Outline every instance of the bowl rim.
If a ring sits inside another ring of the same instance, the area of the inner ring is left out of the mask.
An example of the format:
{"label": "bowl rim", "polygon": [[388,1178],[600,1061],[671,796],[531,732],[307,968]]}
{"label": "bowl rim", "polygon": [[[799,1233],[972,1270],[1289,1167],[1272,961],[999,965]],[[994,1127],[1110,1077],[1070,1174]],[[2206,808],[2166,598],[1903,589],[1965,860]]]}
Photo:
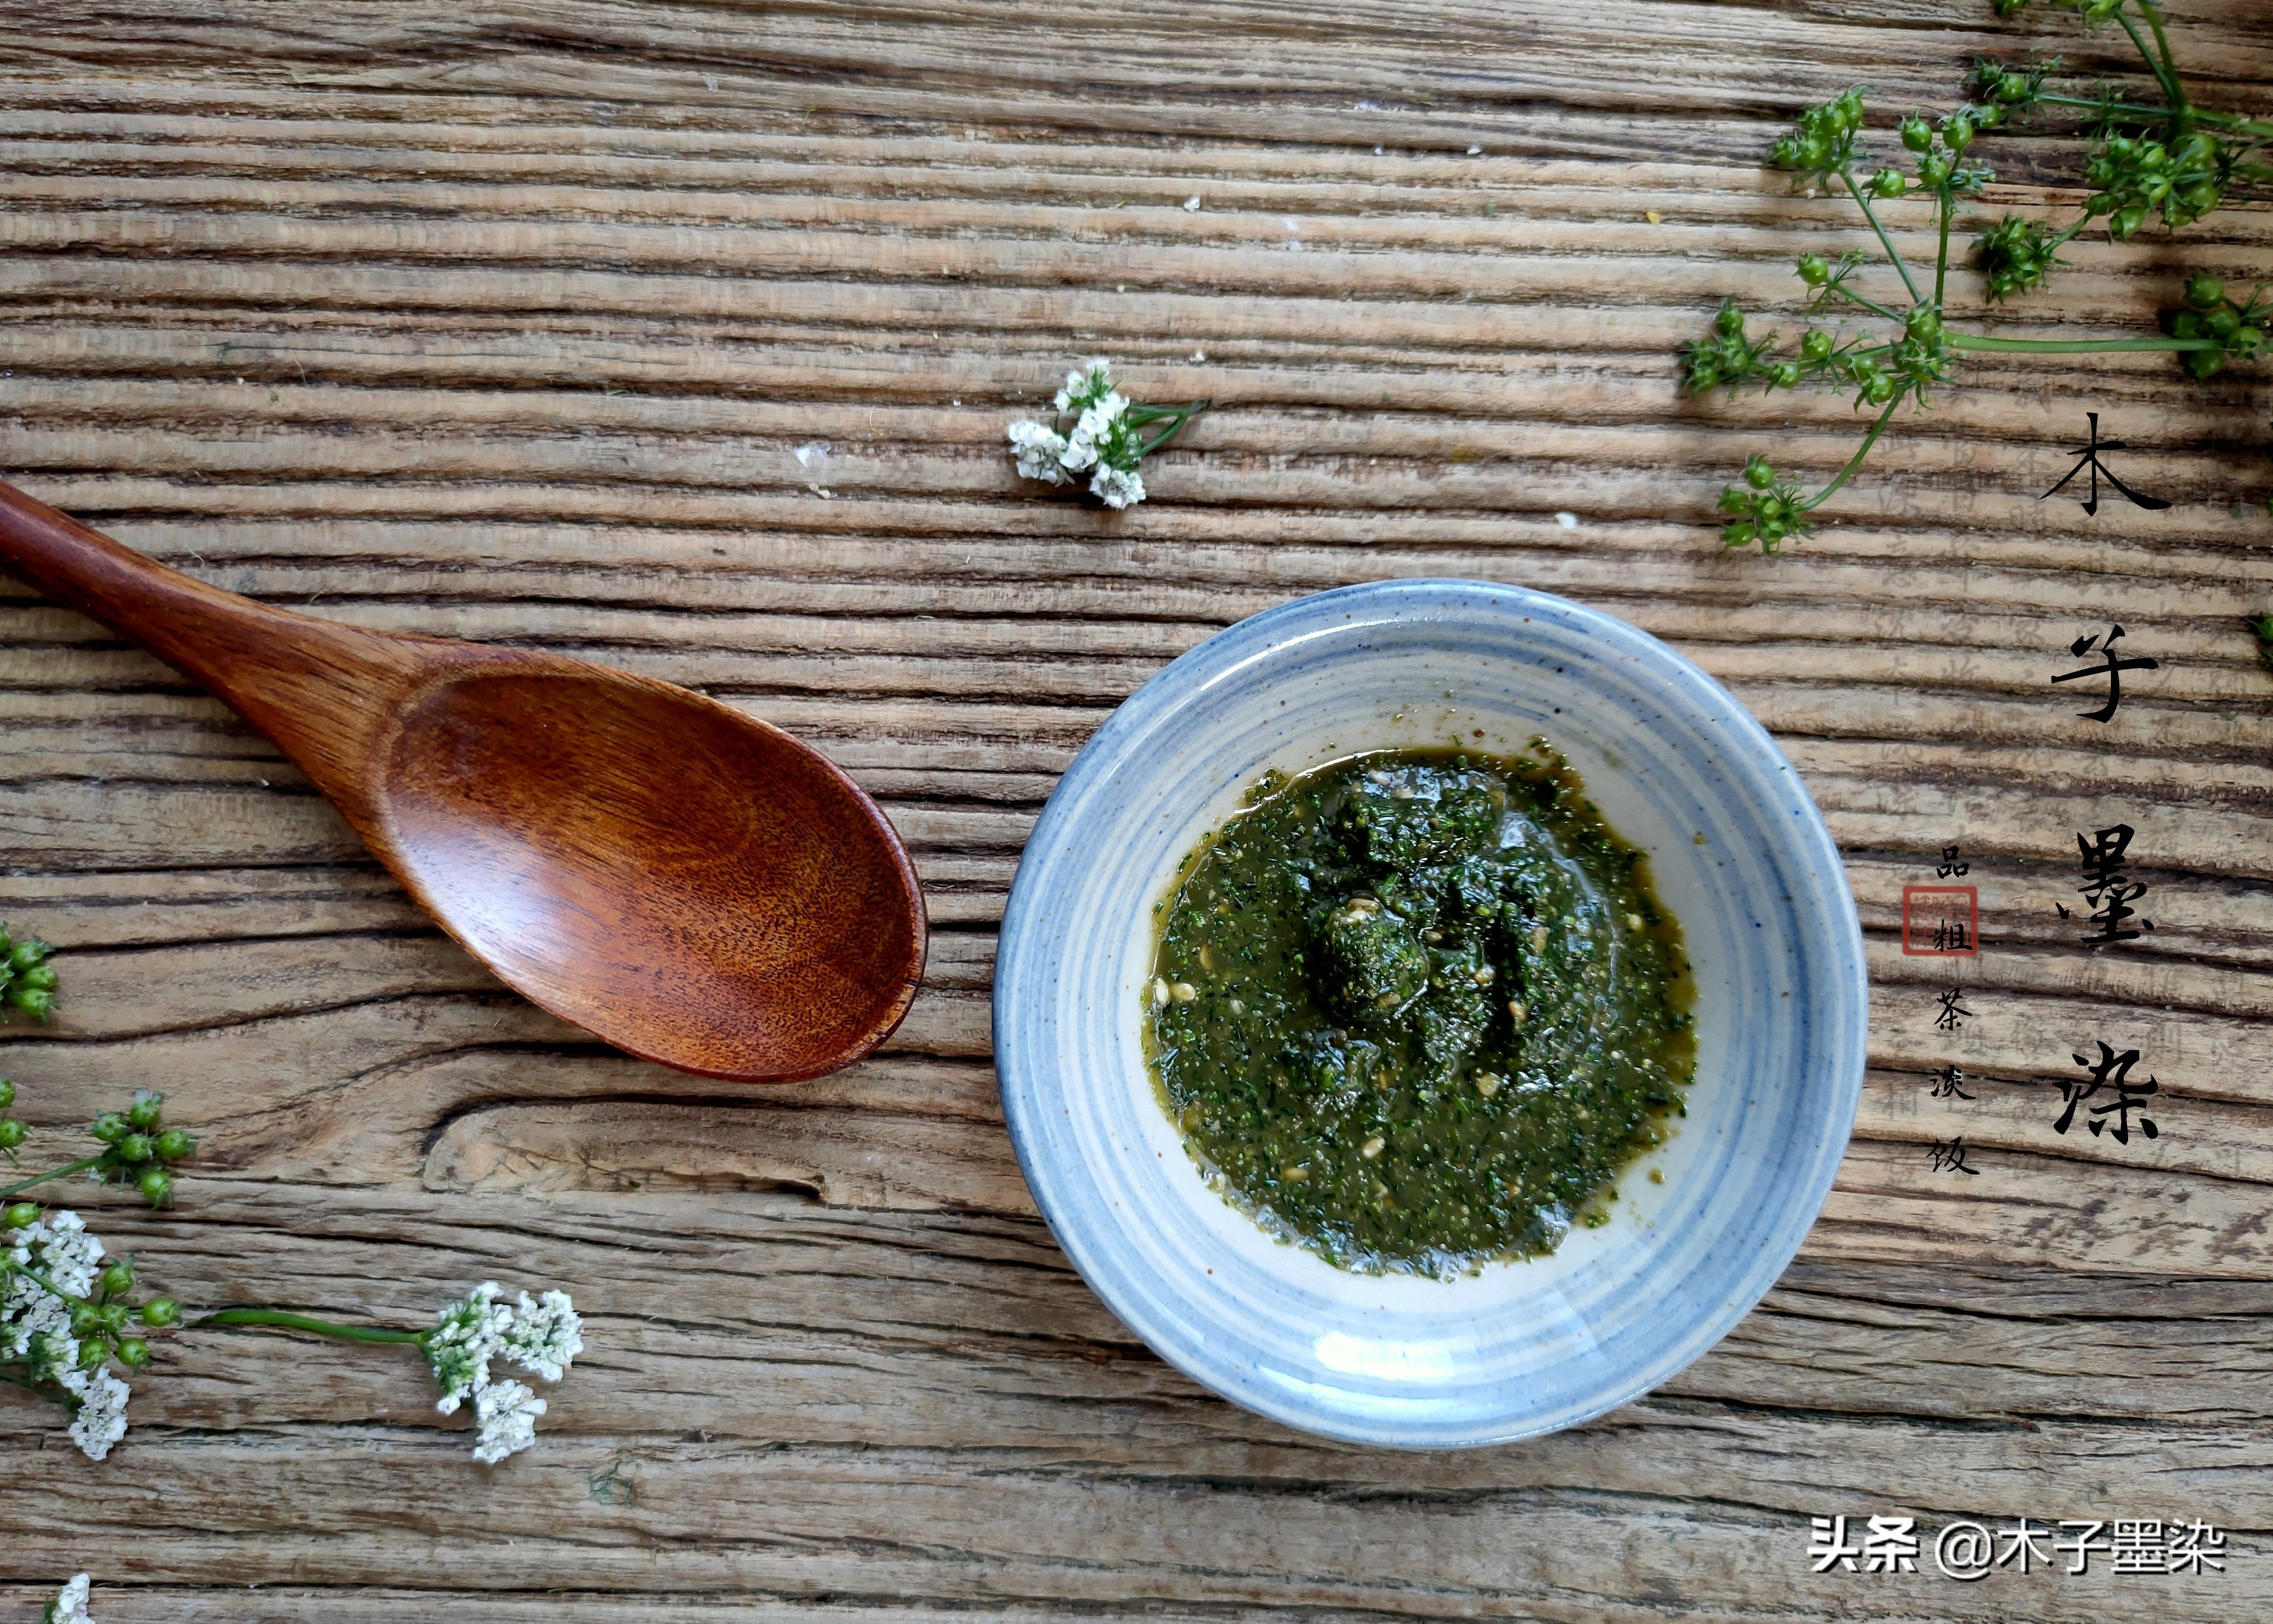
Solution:
{"label": "bowl rim", "polygon": [[[1423,576],[1360,583],[1296,597],[1224,627],[1182,653],[1135,689],[1085,742],[1061,777],[1025,841],[1002,916],[990,1006],[992,1047],[1005,1123],[1023,1177],[1052,1236],[1091,1292],[1163,1360],[1227,1402],[1300,1432],[1362,1445],[1423,1450],[1510,1443],[1582,1425],[1652,1391],[1708,1351],[1748,1316],[1782,1276],[1819,1219],[1852,1138],[1866,1064],[1869,993],[1864,941],[1842,857],[1804,779],[1764,726],[1719,680],[1663,640],[1603,611],[1536,589],[1461,577]],[[1849,1001],[1857,1016],[1830,1083],[1840,1096],[1812,1158],[1795,1183],[1804,1193],[1774,1245],[1760,1248],[1758,1265],[1661,1360],[1577,1412],[1448,1439],[1402,1437],[1395,1422],[1339,1414],[1325,1417],[1220,1386],[1204,1359],[1117,1298],[1087,1256],[1087,1238],[1051,1210],[1039,1162],[1014,1084],[1013,1072],[1048,1060],[1020,1054],[1011,1000],[1020,986],[1024,943],[1037,906],[1034,858],[1061,845],[1070,808],[1097,776],[1117,766],[1125,738],[1149,731],[1197,690],[1257,662],[1279,645],[1278,631],[1349,608],[1436,605],[1448,595],[1488,596],[1507,607],[1564,622],[1684,687],[1737,747],[1785,775],[1805,815],[1792,819],[1798,855],[1826,875],[1827,932],[1846,946],[1842,965],[1826,971],[1827,990]]]}

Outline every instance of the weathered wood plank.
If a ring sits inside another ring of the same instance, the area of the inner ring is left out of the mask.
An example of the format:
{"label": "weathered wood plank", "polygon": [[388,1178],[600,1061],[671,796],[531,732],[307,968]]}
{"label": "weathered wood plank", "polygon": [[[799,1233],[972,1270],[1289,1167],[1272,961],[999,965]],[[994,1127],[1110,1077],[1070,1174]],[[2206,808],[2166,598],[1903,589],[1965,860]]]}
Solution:
{"label": "weathered wood plank", "polygon": [[[1710,504],[1751,449],[1819,474],[1844,461],[1857,425],[1833,399],[1684,402],[1669,357],[1726,294],[1798,326],[1792,256],[1865,240],[1837,199],[1796,198],[1754,158],[1797,105],[1866,77],[1883,109],[1947,105],[1971,56],[2044,50],[2140,89],[2125,42],[2042,6],[2007,24],[1954,0],[1752,7],[1612,0],[1579,11],[1174,0],[1100,21],[1039,7],[401,0],[321,10],[55,2],[0,25],[0,464],[34,490],[225,586],[358,622],[558,648],[701,686],[822,744],[883,800],[913,848],[939,933],[925,995],[887,1051],[834,1079],[754,1094],[630,1063],[511,998],[422,920],[274,751],[144,654],[0,583],[0,914],[66,944],[64,1018],[0,1035],[39,1147],[149,1083],[206,1139],[175,1213],[77,1193],[110,1239],[192,1304],[266,1299],[407,1326],[478,1278],[570,1285],[593,1328],[529,1456],[480,1473],[409,1358],[263,1335],[183,1335],[136,1395],[137,1432],[101,1469],[79,1462],[42,1410],[0,1400],[12,1499],[0,1607],[91,1566],[101,1619],[825,1617],[1642,1620],[2250,1618],[2264,1612],[2273,1273],[2260,1199],[2273,1173],[2267,678],[2240,617],[2273,607],[2262,371],[2186,389],[2159,357],[1973,362],[1782,560],[1721,555]],[[1348,1450],[1296,1437],[1213,1401],[1134,1344],[1054,1251],[1016,1174],[986,1061],[993,932],[1024,836],[1057,775],[1121,697],[1215,628],[1303,590],[1425,573],[1517,581],[1602,605],[1690,652],[1778,733],[1843,843],[1875,983],[1871,1067],[1853,1150],[1802,1259],[1724,1344],[1651,1399],[1559,1439],[1447,1457]],[[1808,1515],[2207,1515],[2239,1530],[2232,1570],[2194,1581],[1806,1575]],[[1106,351],[1152,395],[1218,401],[1159,464],[1153,502],[1115,519],[1020,487],[999,439],[1074,357]],[[2273,274],[2273,208],[2232,207],[2158,247],[2078,239],[2054,293],[2014,307],[2008,332],[2142,332],[2187,273]],[[2070,1050],[2100,1036],[2141,1047],[2164,1132],[2153,1143],[2052,1132]],[[2094,955],[2051,906],[2074,898],[2075,832],[2128,821],[2155,936]],[[2252,106],[2273,77],[2273,21],[2254,0],[2200,0],[2173,21],[2179,58],[2211,104]],[[1953,966],[1899,953],[1898,897],[1956,842],[1982,891],[1984,956]],[[1977,212],[2060,218],[2079,199],[2076,126],[2052,121],[1978,148],[2002,173]],[[2168,513],[2040,503],[2087,409],[2102,410]],[[2104,728],[2050,685],[2070,640],[2117,620],[2162,665]],[[1980,1175],[1936,1172],[1927,1151],[1962,1132]],[[1977,1013],[1953,1034],[1932,1020],[1953,984]],[[1933,1097],[1932,1071],[1955,1063],[1976,1101]]]}

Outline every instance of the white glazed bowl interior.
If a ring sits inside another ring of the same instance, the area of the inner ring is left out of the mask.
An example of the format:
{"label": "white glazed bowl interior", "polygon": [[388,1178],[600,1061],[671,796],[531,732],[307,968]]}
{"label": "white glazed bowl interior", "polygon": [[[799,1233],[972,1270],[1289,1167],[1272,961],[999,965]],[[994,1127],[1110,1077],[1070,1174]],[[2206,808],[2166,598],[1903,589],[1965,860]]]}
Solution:
{"label": "white glazed bowl interior", "polygon": [[[1860,931],[1838,854],[1797,775],[1759,725],[1717,683],[1664,644],[1619,620],[1542,593],[1465,581],[1418,581],[1348,588],[1293,602],[1236,625],[1181,658],[1126,702],[1076,759],[1029,841],[1006,914],[995,986],[994,1041],[1007,1118],[1028,1182],[1061,1245],[1098,1295],[1160,1355],[1224,1396],[1293,1426],[1349,1440],[1432,1448],[1512,1440],[1575,1424],[1640,1395],[1704,1353],[1778,1277],[1818,1214],[1850,1132],[1864,1064],[1866,992]],[[1687,1113],[1667,1146],[1627,1169],[1605,1228],[1576,1228],[1552,1257],[1492,1265],[1452,1282],[1347,1273],[1268,1235],[1207,1186],[1160,1106],[1140,1043],[1156,917],[1182,855],[1227,816],[1265,768],[1294,773],[1362,750],[1461,741],[1510,755],[1540,734],[1567,756],[1616,831],[1647,853],[1660,898],[1681,923],[1696,979],[1699,1065]]]}

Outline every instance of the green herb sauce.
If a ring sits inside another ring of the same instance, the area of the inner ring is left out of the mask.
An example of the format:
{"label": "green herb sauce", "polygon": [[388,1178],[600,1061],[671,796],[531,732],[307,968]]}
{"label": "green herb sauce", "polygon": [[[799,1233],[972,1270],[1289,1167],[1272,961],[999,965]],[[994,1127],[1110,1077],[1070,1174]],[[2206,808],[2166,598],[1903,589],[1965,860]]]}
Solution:
{"label": "green herb sauce", "polygon": [[1535,740],[1528,756],[1503,760],[1448,750],[1369,753],[1291,778],[1267,773],[1237,814],[1186,859],[1173,892],[1155,907],[1162,926],[1146,999],[1148,1053],[1165,1104],[1195,1159],[1221,1192],[1269,1229],[1346,1268],[1448,1276],[1490,1259],[1552,1252],[1574,1222],[1601,1222],[1612,1179],[1639,1152],[1660,1144],[1694,1071],[1689,987],[1678,927],[1654,898],[1645,858],[1609,830],[1566,762]]}

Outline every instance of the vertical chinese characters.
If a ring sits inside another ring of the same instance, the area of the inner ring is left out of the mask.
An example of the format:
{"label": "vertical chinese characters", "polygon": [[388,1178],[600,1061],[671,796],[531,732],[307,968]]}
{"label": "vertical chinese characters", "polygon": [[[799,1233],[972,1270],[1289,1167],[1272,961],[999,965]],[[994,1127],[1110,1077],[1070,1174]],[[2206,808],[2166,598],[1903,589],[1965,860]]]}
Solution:
{"label": "vertical chinese characters", "polygon": [[[2144,1116],[2143,1101],[2158,1091],[2158,1081],[2151,1076],[2142,1085],[2128,1081],[2131,1068],[2141,1057],[2139,1050],[2128,1049],[2118,1054],[2104,1041],[2097,1041],[2100,1056],[2096,1064],[2080,1053],[2073,1056],[2076,1064],[2089,1072],[2087,1079],[2064,1081],[2061,1086],[2066,1108],[2054,1125],[2057,1132],[2065,1135],[2071,1126],[2078,1106],[2097,1095],[2104,1087],[2116,1090],[2116,1098],[2092,1108],[2088,1127],[2094,1138],[2111,1126],[2110,1137],[2119,1144],[2129,1144],[2132,1111],[2141,1111],[2138,1126],[2147,1139],[2160,1137],[2157,1124]],[[2101,1120],[2112,1113],[2116,1118],[2112,1124]]]}
{"label": "vertical chinese characters", "polygon": [[1935,1080],[1930,1094],[1934,1098],[1954,1098],[1973,1101],[1977,1096],[1965,1092],[1963,1085],[1968,1080],[1962,1067],[1953,1065],[1935,1069],[1932,1074]]}
{"label": "vertical chinese characters", "polygon": [[[2102,945],[2139,939],[2142,930],[2152,930],[2153,921],[2142,919],[2138,929],[2126,928],[2138,912],[2128,905],[2143,896],[2149,888],[2125,873],[2127,851],[2134,832],[2131,826],[2120,823],[2097,831],[2089,840],[2081,831],[2076,836],[2081,862],[2081,883],[2077,888],[2093,909],[2089,921],[2099,929],[2097,933],[2082,938],[2087,945]],[[2069,916],[2064,905],[2059,910],[2063,918]]]}
{"label": "vertical chinese characters", "polygon": [[1979,1169],[1970,1166],[1967,1159],[1968,1152],[1962,1135],[1949,1141],[1935,1141],[1932,1154],[1932,1169],[1938,1172],[1955,1172],[1977,1176]]}
{"label": "vertical chinese characters", "polygon": [[2070,653],[2080,658],[2097,648],[2104,663],[2060,674],[2050,680],[2056,683],[2104,676],[2109,682],[2106,702],[2099,710],[2076,713],[2085,718],[2105,723],[2112,718],[2121,701],[2121,673],[2127,670],[2158,670],[2158,662],[2150,658],[2133,656],[2119,657],[2114,650],[2114,643],[2127,635],[2123,626],[2112,623],[2103,644],[2097,633],[2076,639],[2069,647]]}
{"label": "vertical chinese characters", "polygon": [[2099,501],[2099,481],[2102,477],[2135,506],[2147,510],[2168,509],[2172,504],[2166,500],[2145,495],[2130,489],[2101,459],[2101,453],[2128,448],[2123,440],[2101,440],[2098,431],[2099,413],[2089,410],[2089,439],[2087,447],[2076,448],[2069,454],[2077,459],[2069,472],[2038,499],[2044,500],[2059,492],[2086,470],[2089,470],[2089,495],[2080,501],[2087,515],[2096,517]]}

